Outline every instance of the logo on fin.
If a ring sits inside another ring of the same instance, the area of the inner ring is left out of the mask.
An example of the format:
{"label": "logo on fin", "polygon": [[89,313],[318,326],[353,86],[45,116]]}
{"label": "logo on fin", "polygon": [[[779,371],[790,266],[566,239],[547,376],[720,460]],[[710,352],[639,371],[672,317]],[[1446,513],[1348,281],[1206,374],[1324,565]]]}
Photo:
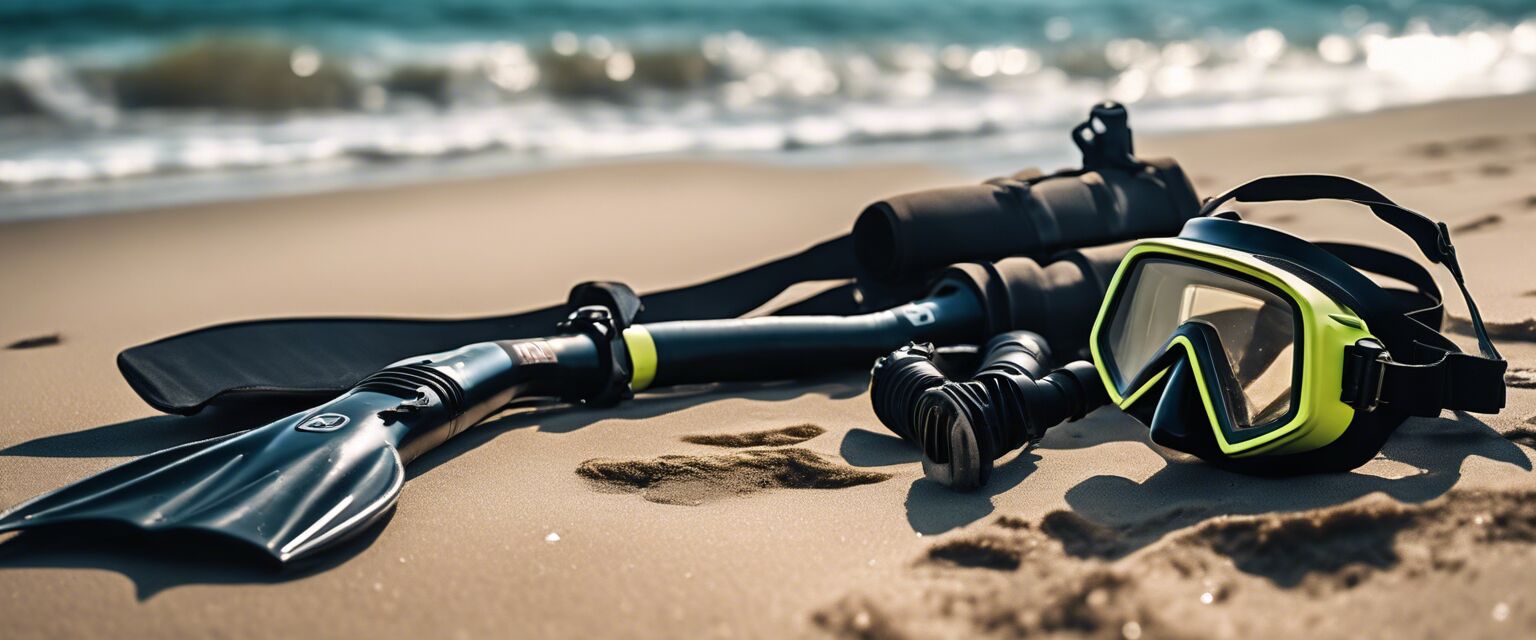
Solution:
{"label": "logo on fin", "polygon": [[325,413],[313,417],[298,425],[297,429],[302,431],[321,432],[328,432],[337,430],[346,425],[351,419],[344,415],[336,413]]}

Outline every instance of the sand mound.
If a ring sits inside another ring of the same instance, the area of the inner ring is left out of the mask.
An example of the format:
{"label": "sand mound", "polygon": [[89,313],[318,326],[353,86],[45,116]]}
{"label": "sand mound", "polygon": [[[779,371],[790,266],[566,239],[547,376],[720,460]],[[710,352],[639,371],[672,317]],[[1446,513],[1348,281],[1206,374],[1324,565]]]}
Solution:
{"label": "sand mound", "polygon": [[1013,570],[1019,567],[1028,551],[1007,538],[985,535],[979,535],[967,538],[954,540],[939,544],[931,548],[928,553],[928,560],[938,563],[947,563],[955,566],[1004,570]]}
{"label": "sand mound", "polygon": [[1505,375],[1505,382],[1509,387],[1531,389],[1536,389],[1536,369],[1524,368],[1510,368]]}
{"label": "sand mound", "polygon": [[[1512,598],[1510,588],[1536,567],[1536,492],[1457,492],[1423,505],[1404,505],[1379,494],[1337,507],[1294,513],[1211,518],[1142,548],[1127,542],[1158,528],[1150,525],[1106,526],[1067,512],[1051,513],[1037,523],[1005,516],[971,534],[940,542],[912,566],[907,578],[844,598],[812,615],[817,626],[838,636],[869,638],[933,636],[970,637],[1080,636],[1122,638],[1352,636],[1430,637],[1511,635],[1536,623],[1536,604]],[[1155,519],[1190,518],[1192,513],[1171,513]],[[1283,609],[1285,616],[1248,614]],[[1405,604],[1435,602],[1429,607]],[[1355,589],[1368,581],[1372,589]]]}
{"label": "sand mound", "polygon": [[734,448],[745,448],[757,446],[780,446],[797,444],[824,434],[826,430],[819,426],[808,424],[802,424],[777,429],[729,434],[710,434],[690,435],[680,438],[685,442],[703,445]]}
{"label": "sand mound", "polygon": [[1496,214],[1488,214],[1471,220],[1459,223],[1450,227],[1450,231],[1455,234],[1463,234],[1496,227],[1500,225],[1503,221],[1503,216]]}
{"label": "sand mound", "polygon": [[892,477],[888,474],[858,469],[835,463],[812,451],[798,448],[757,450],[710,456],[670,455],[638,460],[593,459],[582,463],[576,473],[608,489],[640,493],[646,500],[666,504],[691,505],[778,488],[801,489],[834,489],[880,482]]}

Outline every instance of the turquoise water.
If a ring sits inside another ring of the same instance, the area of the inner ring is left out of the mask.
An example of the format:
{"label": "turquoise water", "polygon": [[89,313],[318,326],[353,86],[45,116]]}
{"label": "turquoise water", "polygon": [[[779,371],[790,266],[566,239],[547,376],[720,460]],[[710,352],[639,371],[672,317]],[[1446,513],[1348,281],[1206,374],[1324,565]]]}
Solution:
{"label": "turquoise water", "polygon": [[873,43],[907,42],[982,44],[1003,42],[1042,45],[1050,41],[1043,26],[1054,17],[1069,20],[1077,36],[1100,41],[1116,38],[1186,39],[1222,33],[1241,34],[1271,26],[1303,42],[1375,21],[1397,31],[1416,19],[1445,30],[1458,31],[1483,25],[1517,23],[1533,14],[1529,0],[1482,0],[1471,2],[1360,1],[1184,0],[1179,2],[1046,0],[848,0],[820,2],[807,0],[511,0],[47,0],[0,2],[0,21],[9,28],[1,47],[14,54],[36,47],[87,47],[116,42],[146,44],[192,36],[212,30],[258,32],[340,48],[367,49],[371,40],[450,42],[499,40],[538,41],[560,31],[599,34],[632,43],[687,45],[710,35],[736,31],[782,44]]}
{"label": "turquoise water", "polygon": [[193,180],[211,195],[264,185],[260,176],[326,176],[327,184],[433,175],[452,165],[483,171],[641,155],[743,155],[794,160],[973,159],[976,155],[1024,156],[1061,146],[1063,129],[1099,99],[1130,102],[1138,129],[1159,131],[1295,121],[1459,97],[1521,92],[1536,88],[1536,2],[1480,0],[1471,3],[1197,0],[1179,2],[807,0],[563,0],[559,1],[421,0],[53,0],[0,3],[0,218],[63,194],[107,194],[132,201],[134,191],[159,192],[158,179]]}

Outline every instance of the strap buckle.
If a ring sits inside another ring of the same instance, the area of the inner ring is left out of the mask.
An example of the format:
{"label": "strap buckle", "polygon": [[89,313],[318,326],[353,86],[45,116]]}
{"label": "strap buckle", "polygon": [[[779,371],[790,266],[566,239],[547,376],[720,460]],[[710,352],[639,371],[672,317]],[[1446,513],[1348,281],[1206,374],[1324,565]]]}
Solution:
{"label": "strap buckle", "polygon": [[1365,339],[1345,348],[1344,355],[1341,401],[1359,411],[1372,412],[1385,402],[1382,397],[1387,368],[1393,361],[1384,346],[1373,340]]}
{"label": "strap buckle", "polygon": [[1455,257],[1455,248],[1451,241],[1449,229],[1444,222],[1436,222],[1437,230],[1437,247],[1442,257]]}
{"label": "strap buckle", "polygon": [[1444,222],[1436,222],[1437,231],[1436,242],[1436,247],[1439,254],[1437,262],[1443,262],[1450,261],[1453,265],[1456,257],[1456,250],[1452,242],[1451,237],[1450,230]]}
{"label": "strap buckle", "polygon": [[621,331],[632,324],[644,307],[640,297],[628,286],[622,283],[593,281],[578,284],[569,291],[566,310],[574,316],[583,312],[586,307],[599,306],[607,309],[615,327]]}
{"label": "strap buckle", "polygon": [[557,325],[557,330],[564,335],[585,335],[592,340],[597,351],[597,362],[607,364],[607,375],[593,381],[583,389],[573,389],[561,398],[567,401],[580,401],[590,406],[611,406],[633,395],[628,385],[632,373],[627,351],[624,347],[621,320],[615,317],[610,309],[601,305],[588,305],[577,308],[568,318]]}

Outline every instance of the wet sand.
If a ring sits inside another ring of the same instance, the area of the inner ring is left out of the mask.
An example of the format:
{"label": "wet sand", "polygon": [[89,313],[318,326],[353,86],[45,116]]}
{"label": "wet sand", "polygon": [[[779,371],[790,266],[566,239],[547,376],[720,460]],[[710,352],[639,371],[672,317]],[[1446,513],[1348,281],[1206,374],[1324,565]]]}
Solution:
{"label": "wet sand", "polygon": [[[640,637],[926,636],[1199,637],[1518,637],[1536,630],[1536,512],[1531,511],[1536,433],[1536,276],[1527,247],[1536,237],[1536,96],[1437,105],[1294,126],[1139,140],[1143,154],[1177,156],[1206,196],[1257,174],[1313,170],[1357,176],[1453,227],[1467,277],[1511,364],[1509,405],[1500,416],[1451,415],[1406,423],[1378,458],[1353,474],[1275,480],[1232,475],[1150,448],[1143,429],[1109,409],[1051,431],[1038,449],[1006,458],[984,492],[954,495],[922,479],[916,456],[875,421],[860,372],[796,382],[662,390],[608,411],[546,406],[520,409],[474,429],[414,463],[397,511],[380,528],[314,564],[283,572],[225,562],[217,549],[0,535],[0,637]],[[112,361],[119,349],[210,323],[280,315],[478,315],[548,304],[581,279],[623,279],[642,291],[683,284],[793,251],[846,230],[862,203],[887,194],[974,179],[924,167],[800,168],[654,162],[602,166],[504,178],[0,225],[0,438],[0,504],[8,506],[136,455],[231,429],[213,417],[158,417],[120,380]],[[1247,209],[1252,219],[1323,238],[1409,247],[1362,209],[1283,203]],[[1467,317],[1461,301],[1451,298],[1452,318]]]}

